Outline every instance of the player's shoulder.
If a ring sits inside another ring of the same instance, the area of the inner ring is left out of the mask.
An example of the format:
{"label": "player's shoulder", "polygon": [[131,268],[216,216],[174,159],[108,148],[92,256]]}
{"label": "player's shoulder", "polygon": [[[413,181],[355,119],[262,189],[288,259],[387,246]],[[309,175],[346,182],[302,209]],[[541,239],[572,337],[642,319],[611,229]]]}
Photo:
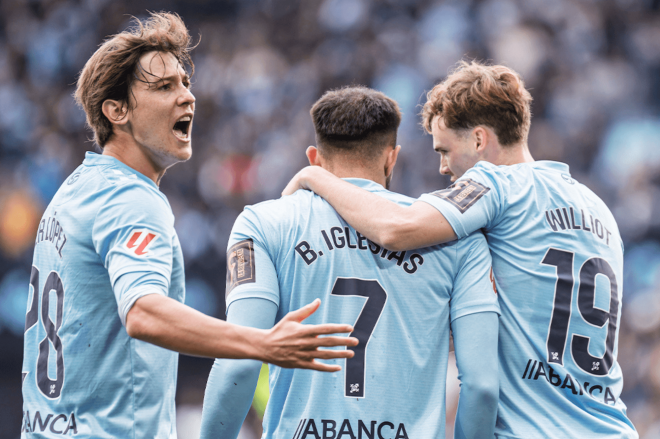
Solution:
{"label": "player's shoulder", "polygon": [[540,160],[542,161],[536,161],[520,163],[509,165],[498,165],[485,161],[479,161],[470,169],[463,176],[476,175],[480,175],[492,178],[507,179],[515,179],[521,176],[530,176],[536,173],[543,173],[548,172],[560,174],[564,174],[566,179],[570,179],[570,174],[568,165],[564,163],[552,161]]}
{"label": "player's shoulder", "polygon": [[292,215],[294,212],[311,204],[311,199],[315,196],[312,192],[304,190],[299,190],[293,194],[276,199],[267,200],[251,205],[246,205],[241,215],[245,217],[254,216],[264,219],[272,219],[285,218]]}
{"label": "player's shoulder", "polygon": [[[121,210],[124,214],[128,212],[146,212],[155,215],[163,215],[168,216],[172,215],[171,207],[165,195],[161,192],[156,184],[150,179],[112,157],[91,153],[87,153],[82,166],[68,179],[83,186],[81,190],[88,193],[85,199],[89,199],[98,204],[107,211],[117,213]],[[82,195],[80,190],[76,195]],[[79,177],[75,173],[79,171]]]}
{"label": "player's shoulder", "polygon": [[521,188],[525,193],[533,187],[533,182],[539,180],[544,181],[544,186],[549,181],[553,181],[559,184],[572,184],[576,181],[571,177],[568,165],[560,162],[548,161],[539,161],[527,162],[510,165],[497,165],[484,161],[478,162],[461,177],[459,181],[475,182],[479,185],[504,193],[517,192]]}

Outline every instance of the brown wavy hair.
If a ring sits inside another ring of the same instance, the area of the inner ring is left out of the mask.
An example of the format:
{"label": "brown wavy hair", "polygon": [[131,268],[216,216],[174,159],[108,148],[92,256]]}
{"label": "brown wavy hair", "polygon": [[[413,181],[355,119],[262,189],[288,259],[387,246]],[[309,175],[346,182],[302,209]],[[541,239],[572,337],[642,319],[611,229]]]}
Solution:
{"label": "brown wavy hair", "polygon": [[[160,79],[140,67],[139,60],[144,54],[153,51],[172,54],[191,76],[194,72],[194,65],[189,54],[191,48],[191,38],[183,21],[177,14],[162,12],[151,14],[150,18],[142,22],[135,17],[135,26],[107,39],[86,63],[80,74],[74,96],[77,102],[85,110],[87,123],[94,133],[94,140],[103,148],[112,135],[112,125],[102,112],[103,102],[109,99],[122,102],[131,110],[129,94],[135,80],[146,82],[156,82]],[[140,69],[141,77],[137,76]]]}
{"label": "brown wavy hair", "polygon": [[501,145],[506,146],[516,144],[522,141],[526,142],[531,122],[531,95],[525,88],[522,78],[513,69],[500,65],[488,65],[475,61],[461,61],[447,78],[427,93],[427,100],[421,112],[423,128],[431,134],[431,125],[435,116],[441,117],[448,128],[456,130],[468,130],[480,125],[488,126],[494,130]]}

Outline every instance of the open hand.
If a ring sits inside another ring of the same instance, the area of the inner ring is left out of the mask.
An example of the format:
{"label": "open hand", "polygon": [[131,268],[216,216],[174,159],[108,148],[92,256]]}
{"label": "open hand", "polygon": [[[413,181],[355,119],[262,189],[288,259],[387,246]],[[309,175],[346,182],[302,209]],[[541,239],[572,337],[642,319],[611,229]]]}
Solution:
{"label": "open hand", "polygon": [[340,365],[330,365],[317,362],[316,359],[352,358],[355,353],[351,350],[328,350],[318,349],[322,347],[345,346],[356,346],[358,342],[357,338],[335,336],[319,337],[320,335],[353,332],[353,327],[346,324],[334,324],[304,325],[300,323],[317,310],[320,305],[320,300],[316,299],[311,303],[295,311],[290,312],[275,326],[266,332],[266,336],[263,341],[264,361],[285,368],[296,368],[309,369],[327,372],[333,372],[341,370]]}

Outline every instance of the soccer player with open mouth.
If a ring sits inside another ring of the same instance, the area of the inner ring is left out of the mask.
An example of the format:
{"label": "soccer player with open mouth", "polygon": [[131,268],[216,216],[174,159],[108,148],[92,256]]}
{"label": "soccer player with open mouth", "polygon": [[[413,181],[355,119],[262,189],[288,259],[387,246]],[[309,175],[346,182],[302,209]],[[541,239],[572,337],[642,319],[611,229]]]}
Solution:
{"label": "soccer player with open mouth", "polygon": [[[304,325],[300,323],[319,307],[319,300],[293,311],[272,329],[243,328],[203,314],[183,304],[185,293],[183,257],[170,204],[157,185],[168,168],[191,157],[191,134],[195,104],[186,67],[193,68],[189,53],[190,35],[179,16],[162,12],[105,41],[85,65],[78,82],[76,98],[86,112],[88,123],[103,154],[87,153],[83,163],[66,179],[46,209],[38,229],[31,276],[24,340],[22,434],[31,437],[54,437],[74,435],[98,438],[176,438],[175,395],[179,352],[197,356],[256,359],[286,367],[297,367],[323,371],[340,371],[340,366],[316,362],[316,358],[350,358],[352,350],[318,350],[322,346],[355,346],[358,340],[348,336],[317,336],[351,332],[354,328],[345,324]],[[240,269],[245,273],[249,259],[240,260]]]}

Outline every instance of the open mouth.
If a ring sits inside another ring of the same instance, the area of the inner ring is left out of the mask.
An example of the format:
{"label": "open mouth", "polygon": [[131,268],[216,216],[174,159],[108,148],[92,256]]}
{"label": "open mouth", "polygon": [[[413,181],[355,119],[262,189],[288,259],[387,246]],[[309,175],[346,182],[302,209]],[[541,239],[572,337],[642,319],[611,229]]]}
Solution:
{"label": "open mouth", "polygon": [[183,140],[188,140],[190,137],[190,129],[192,120],[192,116],[183,116],[174,124],[173,129],[175,136]]}

